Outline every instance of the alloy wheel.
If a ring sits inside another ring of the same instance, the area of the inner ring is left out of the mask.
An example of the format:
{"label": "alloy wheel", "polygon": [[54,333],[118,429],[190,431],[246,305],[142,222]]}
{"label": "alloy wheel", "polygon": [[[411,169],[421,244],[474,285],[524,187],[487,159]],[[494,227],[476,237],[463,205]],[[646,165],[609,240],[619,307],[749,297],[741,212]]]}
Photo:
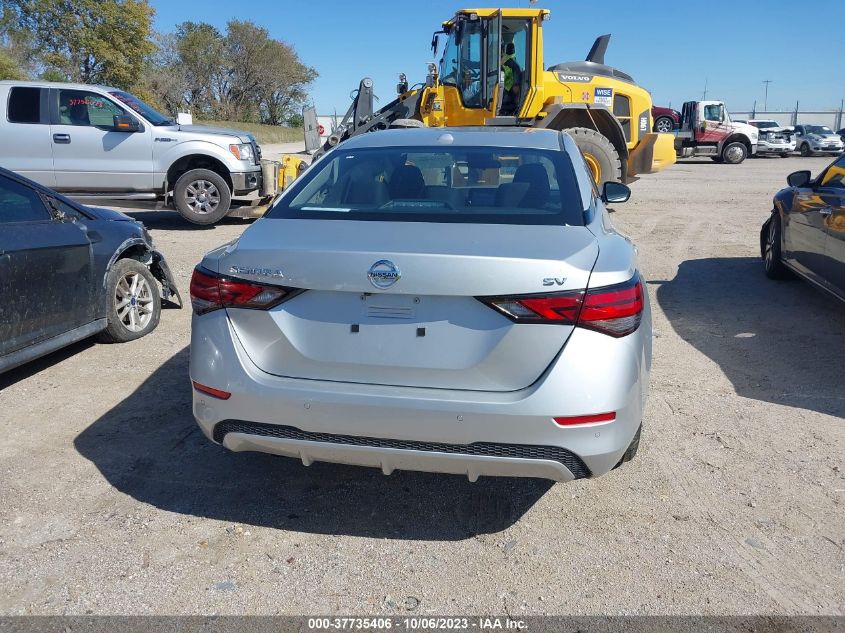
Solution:
{"label": "alloy wheel", "polygon": [[214,184],[207,180],[200,179],[192,182],[186,187],[185,197],[187,205],[195,212],[201,214],[208,214],[214,212],[220,203],[220,192]]}
{"label": "alloy wheel", "polygon": [[777,236],[777,227],[775,218],[772,219],[769,224],[766,241],[764,256],[765,264],[767,269],[772,269],[774,262],[774,249]]}
{"label": "alloy wheel", "polygon": [[115,308],[119,319],[125,328],[132,332],[138,332],[144,330],[149,324],[153,316],[153,309],[154,301],[151,288],[146,279],[138,273],[130,272],[122,277],[117,284],[115,294]]}

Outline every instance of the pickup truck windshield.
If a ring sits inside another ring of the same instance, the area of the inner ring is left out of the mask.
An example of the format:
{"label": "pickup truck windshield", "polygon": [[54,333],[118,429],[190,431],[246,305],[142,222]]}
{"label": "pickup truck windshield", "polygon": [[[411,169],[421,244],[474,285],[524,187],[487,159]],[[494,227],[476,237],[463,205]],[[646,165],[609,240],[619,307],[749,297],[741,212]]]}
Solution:
{"label": "pickup truck windshield", "polygon": [[168,125],[173,123],[172,119],[163,115],[147,104],[132,94],[121,91],[113,91],[109,93],[134,111],[142,116],[154,126]]}
{"label": "pickup truck windshield", "polygon": [[536,225],[583,225],[583,209],[574,170],[568,155],[564,152],[525,148],[470,147],[435,148],[431,147],[392,147],[346,150],[340,146],[303,175],[264,217],[272,218],[457,223]]}
{"label": "pickup truck windshield", "polygon": [[751,124],[755,126],[759,129],[774,128],[779,127],[778,123],[774,121],[758,121]]}

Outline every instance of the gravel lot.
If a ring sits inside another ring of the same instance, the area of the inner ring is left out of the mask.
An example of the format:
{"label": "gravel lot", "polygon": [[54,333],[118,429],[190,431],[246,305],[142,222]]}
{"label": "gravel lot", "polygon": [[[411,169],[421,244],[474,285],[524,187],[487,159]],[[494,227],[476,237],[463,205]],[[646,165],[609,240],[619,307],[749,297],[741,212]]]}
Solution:
{"label": "gravel lot", "polygon": [[[483,480],[474,485],[459,477],[400,472],[386,478],[376,470],[321,464],[306,468],[295,460],[255,454],[231,454],[205,440],[192,420],[187,372],[190,309],[166,311],[155,334],[125,346],[82,343],[0,377],[0,587],[0,614],[169,614],[208,613],[315,614],[572,613],[845,614],[845,309],[798,281],[767,281],[758,256],[758,230],[788,172],[803,168],[820,169],[829,159],[752,159],[737,167],[690,160],[633,184],[634,198],[612,214],[617,225],[637,241],[655,315],[655,359],[639,458],[605,477],[560,485],[539,481]],[[207,230],[187,225],[173,213],[135,213],[148,224],[187,298],[190,272],[205,251],[239,234],[248,222],[232,220]]]}

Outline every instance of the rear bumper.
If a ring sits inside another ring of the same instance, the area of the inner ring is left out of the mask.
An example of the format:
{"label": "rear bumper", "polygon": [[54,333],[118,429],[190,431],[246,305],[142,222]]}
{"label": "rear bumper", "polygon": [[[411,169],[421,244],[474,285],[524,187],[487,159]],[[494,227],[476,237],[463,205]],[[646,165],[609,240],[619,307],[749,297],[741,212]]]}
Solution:
{"label": "rear bumper", "polygon": [[[193,391],[193,413],[204,434],[233,451],[259,451],[300,458],[307,465],[317,460],[382,468],[385,474],[397,469],[464,474],[473,480],[480,476],[540,477],[560,481],[606,473],[618,464],[641,424],[651,358],[651,324],[648,309],[637,332],[619,340],[577,327],[559,358],[535,384],[517,392],[478,392],[400,387],[283,378],[262,372],[248,358],[232,330],[223,310],[194,317],[191,350],[191,380],[232,393],[228,400],[221,400]],[[557,426],[552,417],[616,411],[615,421],[568,427]]]}

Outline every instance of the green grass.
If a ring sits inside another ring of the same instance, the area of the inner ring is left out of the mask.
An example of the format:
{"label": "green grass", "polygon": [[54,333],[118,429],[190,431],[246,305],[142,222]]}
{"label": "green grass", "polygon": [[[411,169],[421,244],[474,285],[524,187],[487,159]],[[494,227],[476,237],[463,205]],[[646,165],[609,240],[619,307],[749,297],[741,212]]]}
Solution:
{"label": "green grass", "polygon": [[260,144],[286,143],[291,142],[303,141],[304,136],[304,132],[302,128],[297,128],[231,121],[194,121],[200,125],[204,125],[229,128],[253,133]]}

